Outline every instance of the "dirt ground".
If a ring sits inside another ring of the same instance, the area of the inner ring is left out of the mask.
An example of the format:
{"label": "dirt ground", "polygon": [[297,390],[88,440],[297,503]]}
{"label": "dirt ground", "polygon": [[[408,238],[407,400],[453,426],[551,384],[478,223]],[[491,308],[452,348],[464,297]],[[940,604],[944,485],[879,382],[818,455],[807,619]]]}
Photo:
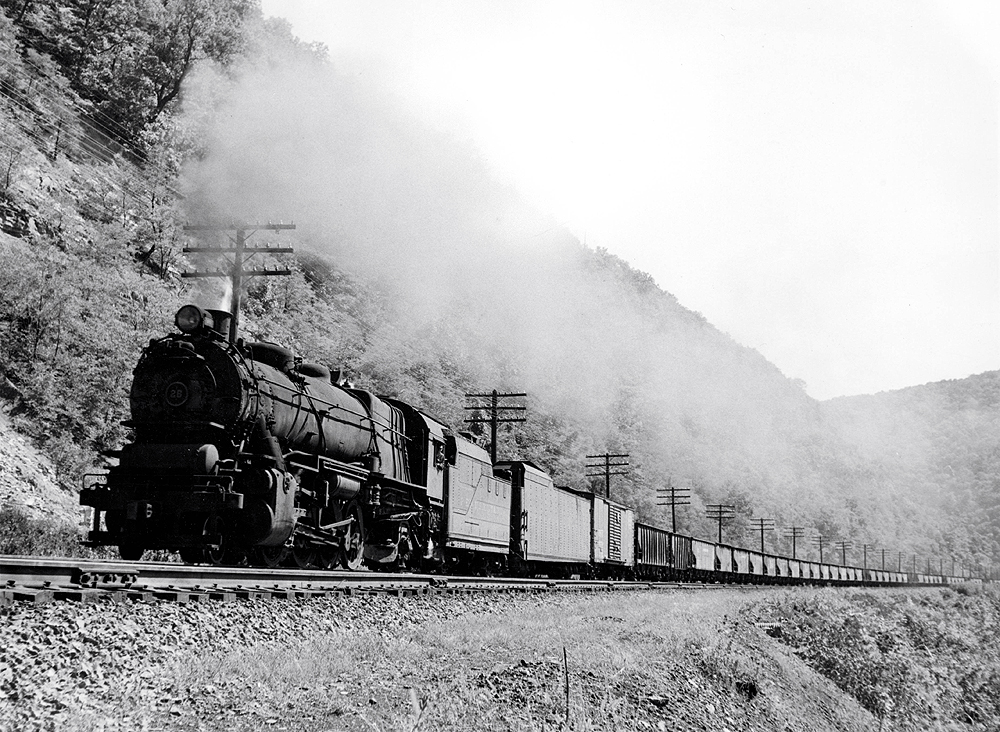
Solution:
{"label": "dirt ground", "polygon": [[0,607],[0,729],[17,730],[359,730],[694,730],[713,732],[877,730],[880,722],[768,632],[774,628],[750,620],[744,609],[768,591],[727,590],[636,592],[567,595],[401,598],[383,597],[197,604],[135,603]]}

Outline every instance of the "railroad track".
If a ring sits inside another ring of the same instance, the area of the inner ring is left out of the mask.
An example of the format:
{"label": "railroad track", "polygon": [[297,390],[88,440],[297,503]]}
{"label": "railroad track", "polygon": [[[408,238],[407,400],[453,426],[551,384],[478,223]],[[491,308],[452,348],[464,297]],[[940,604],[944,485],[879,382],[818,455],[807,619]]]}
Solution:
{"label": "railroad track", "polygon": [[491,577],[445,577],[436,575],[289,569],[238,568],[168,563],[82,560],[69,558],[12,557],[0,557],[0,604],[27,602],[122,600],[166,600],[179,602],[230,601],[241,599],[291,599],[338,595],[374,594],[413,595],[489,592],[610,591],[640,589],[691,588],[707,586],[681,583],[503,578]]}

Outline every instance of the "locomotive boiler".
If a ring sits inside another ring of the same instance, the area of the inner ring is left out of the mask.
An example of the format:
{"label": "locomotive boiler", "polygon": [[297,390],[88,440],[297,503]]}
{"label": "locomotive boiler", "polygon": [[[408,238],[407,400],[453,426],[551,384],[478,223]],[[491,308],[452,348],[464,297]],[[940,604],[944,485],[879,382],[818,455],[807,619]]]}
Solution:
{"label": "locomotive boiler", "polygon": [[227,340],[229,314],[188,305],[175,315],[178,332],[148,343],[135,369],[130,395],[132,441],[121,450],[118,464],[102,479],[81,491],[81,503],[95,509],[89,545],[116,545],[123,559],[138,559],[148,549],[177,550],[185,561],[236,564],[249,562],[275,566],[284,561],[303,567],[316,567],[412,564],[442,560],[441,526],[447,468],[456,464],[462,439],[409,405],[349,387],[326,367],[303,362],[286,349],[273,344]]}

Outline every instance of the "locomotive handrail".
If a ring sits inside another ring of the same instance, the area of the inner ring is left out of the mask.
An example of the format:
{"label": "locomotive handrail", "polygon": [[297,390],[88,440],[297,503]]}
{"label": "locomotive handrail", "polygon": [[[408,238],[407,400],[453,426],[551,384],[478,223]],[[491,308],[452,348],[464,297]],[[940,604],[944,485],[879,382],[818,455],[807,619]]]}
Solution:
{"label": "locomotive handrail", "polygon": [[[309,398],[333,409],[339,410],[370,422],[373,429],[379,429],[382,434],[392,433],[407,441],[411,441],[410,437],[403,432],[395,429],[383,420],[375,418],[368,414],[360,413],[343,406],[333,403],[314,395],[308,394]],[[278,387],[297,395],[304,395],[302,391],[293,391],[283,384],[264,377],[257,377],[259,381]],[[269,397],[279,403],[296,408],[301,408],[301,404],[297,404],[293,401],[280,397],[272,393]],[[332,417],[328,411],[322,419],[329,419],[342,424],[352,425],[352,422]]]}

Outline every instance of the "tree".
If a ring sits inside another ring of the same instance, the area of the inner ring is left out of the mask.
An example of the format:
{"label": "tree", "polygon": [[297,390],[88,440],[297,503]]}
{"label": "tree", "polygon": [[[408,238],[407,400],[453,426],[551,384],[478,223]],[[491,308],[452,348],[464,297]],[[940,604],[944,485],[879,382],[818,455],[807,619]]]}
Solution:
{"label": "tree", "polygon": [[243,50],[245,25],[249,20],[261,18],[258,0],[71,0],[59,3],[35,3],[0,0],[30,46],[54,59],[79,95],[95,105],[93,122],[111,137],[127,143],[135,142],[140,132],[180,98],[185,82],[198,63],[209,61],[227,69]]}

